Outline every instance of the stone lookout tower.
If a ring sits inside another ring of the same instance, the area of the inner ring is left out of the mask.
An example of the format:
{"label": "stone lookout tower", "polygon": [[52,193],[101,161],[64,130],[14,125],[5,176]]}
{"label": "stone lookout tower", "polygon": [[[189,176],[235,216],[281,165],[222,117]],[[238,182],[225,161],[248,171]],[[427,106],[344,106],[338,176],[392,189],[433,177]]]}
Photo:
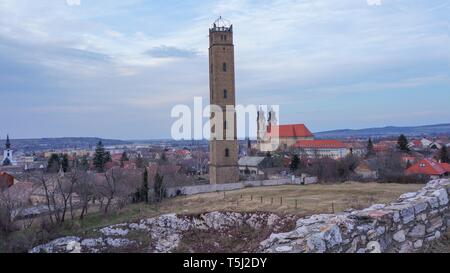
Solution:
{"label": "stone lookout tower", "polygon": [[209,30],[210,48],[209,46],[210,104],[212,108],[211,113],[211,130],[210,153],[210,184],[234,183],[239,181],[238,158],[238,150],[235,102],[235,69],[234,58],[233,27],[228,21],[220,17]]}

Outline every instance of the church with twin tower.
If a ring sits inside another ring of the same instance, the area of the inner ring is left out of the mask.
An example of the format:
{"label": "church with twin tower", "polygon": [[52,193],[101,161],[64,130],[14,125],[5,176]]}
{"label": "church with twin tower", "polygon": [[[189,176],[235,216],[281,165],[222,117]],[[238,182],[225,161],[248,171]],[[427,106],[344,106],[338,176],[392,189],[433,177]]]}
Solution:
{"label": "church with twin tower", "polygon": [[[209,30],[209,38],[210,42],[209,53],[210,99],[210,105],[216,105],[222,108],[222,115],[218,115],[213,111],[211,111],[211,128],[210,151],[210,184],[234,183],[239,181],[238,157],[239,151],[237,136],[236,114],[235,109],[236,100],[235,91],[235,70],[234,55],[233,32],[233,26],[220,16]],[[223,132],[217,128],[219,126],[223,126]],[[223,136],[219,135],[223,133]]]}

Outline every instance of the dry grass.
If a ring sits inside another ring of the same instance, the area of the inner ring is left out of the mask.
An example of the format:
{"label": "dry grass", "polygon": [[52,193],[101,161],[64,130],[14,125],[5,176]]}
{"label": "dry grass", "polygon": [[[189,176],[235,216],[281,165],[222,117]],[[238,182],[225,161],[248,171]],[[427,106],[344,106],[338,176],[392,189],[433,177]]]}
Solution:
{"label": "dry grass", "polygon": [[339,212],[350,208],[359,209],[369,206],[375,203],[385,203],[390,202],[396,199],[402,194],[406,192],[416,191],[424,185],[412,184],[388,184],[348,182],[341,184],[320,184],[303,186],[297,185],[292,185],[268,187],[262,187],[248,188],[240,190],[223,193],[211,193],[182,197],[166,200],[158,207],[159,213],[197,214],[212,211],[239,211],[243,212],[266,211],[274,212],[283,214],[286,213],[300,215],[308,215],[318,213],[331,213],[332,211]]}

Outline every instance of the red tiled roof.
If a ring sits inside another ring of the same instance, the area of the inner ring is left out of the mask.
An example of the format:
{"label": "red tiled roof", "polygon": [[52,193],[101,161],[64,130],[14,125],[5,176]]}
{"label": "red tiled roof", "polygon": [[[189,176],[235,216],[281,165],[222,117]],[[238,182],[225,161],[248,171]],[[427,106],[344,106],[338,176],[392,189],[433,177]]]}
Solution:
{"label": "red tiled roof", "polygon": [[14,183],[14,176],[11,175],[5,172],[0,172],[0,187],[6,186],[7,187],[11,187]]}
{"label": "red tiled roof", "polygon": [[449,164],[443,163],[445,164],[439,163],[431,159],[422,159],[417,163],[412,166],[406,170],[406,174],[414,174],[435,175],[442,175],[450,171],[450,166],[445,166]]}
{"label": "red tiled roof", "polygon": [[313,135],[309,130],[304,124],[293,124],[289,125],[282,125],[274,126],[270,128],[269,135],[273,134],[278,130],[279,137],[313,137]]}
{"label": "red tiled roof", "polygon": [[450,164],[446,163],[441,163],[441,165],[446,171],[450,173]]}
{"label": "red tiled roof", "polygon": [[177,150],[176,153],[178,155],[185,156],[191,153],[190,152],[190,151],[183,149],[181,150]]}
{"label": "red tiled roof", "polygon": [[340,141],[334,140],[299,140],[294,146],[294,147],[299,148],[308,148],[325,149],[329,149],[346,148],[345,144]]}
{"label": "red tiled roof", "polygon": [[414,140],[413,142],[414,146],[422,146],[422,142],[419,140]]}

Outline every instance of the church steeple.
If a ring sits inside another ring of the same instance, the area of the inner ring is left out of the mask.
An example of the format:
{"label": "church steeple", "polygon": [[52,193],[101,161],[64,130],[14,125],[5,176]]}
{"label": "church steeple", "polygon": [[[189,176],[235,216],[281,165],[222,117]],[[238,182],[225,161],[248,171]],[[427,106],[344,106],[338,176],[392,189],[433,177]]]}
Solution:
{"label": "church steeple", "polygon": [[14,152],[11,149],[11,144],[10,142],[9,135],[7,135],[7,139],[6,140],[4,154],[2,162],[1,160],[1,165],[5,166],[10,165],[14,165],[13,157],[12,153]]}
{"label": "church steeple", "polygon": [[9,140],[9,135],[8,133],[6,141],[6,145],[5,145],[7,150],[11,148],[10,139]]}

